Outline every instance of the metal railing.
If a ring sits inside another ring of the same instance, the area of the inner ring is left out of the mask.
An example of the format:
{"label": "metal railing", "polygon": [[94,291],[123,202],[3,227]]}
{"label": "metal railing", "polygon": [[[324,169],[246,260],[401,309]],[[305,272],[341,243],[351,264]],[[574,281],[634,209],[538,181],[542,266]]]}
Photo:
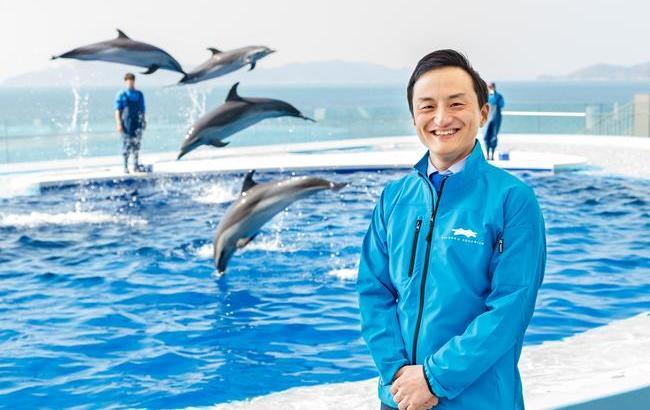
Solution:
{"label": "metal railing", "polygon": [[633,135],[634,124],[635,106],[634,102],[631,102],[621,105],[615,102],[612,111],[608,112],[602,113],[597,110],[597,106],[588,106],[586,112],[585,128],[580,132],[584,134],[599,135],[617,135],[624,136]]}

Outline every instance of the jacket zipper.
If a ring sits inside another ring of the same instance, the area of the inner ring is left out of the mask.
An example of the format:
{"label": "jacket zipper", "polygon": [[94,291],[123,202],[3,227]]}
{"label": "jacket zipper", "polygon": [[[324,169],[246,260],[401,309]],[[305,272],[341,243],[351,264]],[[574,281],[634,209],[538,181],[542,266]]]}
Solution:
{"label": "jacket zipper", "polygon": [[498,249],[499,253],[503,253],[504,249],[504,242],[502,237],[499,237],[498,242]]}
{"label": "jacket zipper", "polygon": [[414,265],[417,247],[417,243],[419,235],[422,222],[422,219],[417,219],[412,244],[411,254],[410,259],[408,273],[408,277],[411,277],[413,272]]}
{"label": "jacket zipper", "polygon": [[[428,233],[426,237],[427,244],[421,282],[420,291],[419,307],[414,336],[412,355],[413,364],[416,364],[416,357],[418,336],[421,323],[424,304],[424,298],[426,279],[427,278],[429,261],[434,224],[437,211],[446,179],[443,179],[440,187],[440,193],[433,207],[430,219],[430,223]],[[430,184],[425,181],[426,184],[430,191],[432,204],[434,200],[433,191]],[[423,178],[422,174],[418,174]]]}

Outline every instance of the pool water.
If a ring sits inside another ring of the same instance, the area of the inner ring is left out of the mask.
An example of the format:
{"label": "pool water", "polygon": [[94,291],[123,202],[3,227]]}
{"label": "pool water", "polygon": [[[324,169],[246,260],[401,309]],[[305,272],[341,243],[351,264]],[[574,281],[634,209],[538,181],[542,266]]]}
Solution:
{"label": "pool water", "polygon": [[[49,190],[37,196],[0,199],[0,408],[123,408],[127,407],[170,408],[207,405],[256,396],[292,387],[366,379],[377,375],[361,336],[354,283],[360,245],[375,201],[385,183],[402,175],[404,170],[351,172],[304,172],[351,185],[338,192],[322,192],[296,203],[269,223],[251,245],[234,256],[224,277],[215,278],[210,246],[217,223],[241,185],[242,175],[224,175],[198,179],[159,180],[153,184],[98,186]],[[650,181],[579,173],[518,173],[537,192],[545,217],[548,232],[548,258],[546,278],[524,343],[534,344],[557,339],[650,309]],[[259,173],[258,182],[288,177],[292,174]]]}

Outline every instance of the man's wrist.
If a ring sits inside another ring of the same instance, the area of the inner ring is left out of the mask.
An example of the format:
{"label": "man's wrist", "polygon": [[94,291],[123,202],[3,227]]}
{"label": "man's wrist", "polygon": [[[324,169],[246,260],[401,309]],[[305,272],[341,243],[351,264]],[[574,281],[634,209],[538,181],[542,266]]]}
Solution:
{"label": "man's wrist", "polygon": [[426,365],[422,365],[423,375],[428,388],[431,394],[437,397],[436,393],[434,392],[432,387],[429,381],[428,374],[427,375]]}

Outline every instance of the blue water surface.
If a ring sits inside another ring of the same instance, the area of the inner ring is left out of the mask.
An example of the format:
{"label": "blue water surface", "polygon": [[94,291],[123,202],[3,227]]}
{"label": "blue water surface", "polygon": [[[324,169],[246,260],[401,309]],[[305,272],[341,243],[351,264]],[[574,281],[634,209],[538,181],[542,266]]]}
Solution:
{"label": "blue water surface", "polygon": [[[252,397],[292,387],[366,379],[377,375],[361,336],[354,276],[360,246],[375,201],[384,185],[407,170],[303,173],[351,184],[339,192],[322,192],[297,203],[271,221],[249,247],[235,255],[225,275],[215,279],[210,246],[215,227],[241,184],[242,175],[222,175],[198,179],[160,180],[153,183],[54,189],[35,196],[0,199],[0,408],[172,408],[207,405]],[[650,309],[650,181],[575,172],[558,174],[528,173],[517,174],[535,189],[543,209],[548,233],[548,260],[546,278],[524,343],[533,344],[555,340]],[[290,173],[260,173],[258,181],[291,177]]]}

